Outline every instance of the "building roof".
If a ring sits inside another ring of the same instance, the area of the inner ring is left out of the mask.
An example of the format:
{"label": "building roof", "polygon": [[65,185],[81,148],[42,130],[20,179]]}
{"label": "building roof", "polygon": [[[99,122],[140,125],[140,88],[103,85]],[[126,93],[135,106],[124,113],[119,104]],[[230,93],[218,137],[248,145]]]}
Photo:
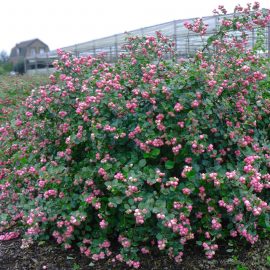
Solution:
{"label": "building roof", "polygon": [[36,38],[34,39],[23,41],[21,42],[16,44],[16,46],[12,48],[10,56],[12,57],[16,57],[17,56],[16,51],[17,48],[20,48],[22,51],[22,55],[25,56],[26,50],[27,47],[32,46],[30,45],[36,41],[40,42],[41,43],[48,48],[49,48],[48,45],[41,41],[40,39]]}
{"label": "building roof", "polygon": [[38,41],[42,43],[46,46],[49,46],[40,40],[41,39],[36,38],[35,39],[27,40],[28,41],[23,41],[15,45],[17,46],[14,47],[25,48],[31,45],[33,42]]}
{"label": "building roof", "polygon": [[23,41],[17,44],[16,43],[16,47],[21,47],[19,48],[27,47],[33,43],[35,41],[39,39],[30,39],[32,40]]}

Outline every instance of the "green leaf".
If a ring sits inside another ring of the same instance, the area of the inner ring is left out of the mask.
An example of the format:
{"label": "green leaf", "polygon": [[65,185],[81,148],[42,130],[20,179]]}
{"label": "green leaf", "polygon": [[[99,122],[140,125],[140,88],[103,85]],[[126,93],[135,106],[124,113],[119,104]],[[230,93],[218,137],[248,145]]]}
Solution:
{"label": "green leaf", "polygon": [[153,149],[150,153],[151,156],[155,157],[159,155],[160,153],[160,149],[158,148],[154,148],[156,149]]}
{"label": "green leaf", "polygon": [[169,160],[165,162],[165,168],[168,169],[172,169],[174,167],[175,163],[173,161]]}
{"label": "green leaf", "polygon": [[269,215],[267,214],[265,214],[265,226],[268,231],[270,231],[270,224]]}
{"label": "green leaf", "polygon": [[186,173],[186,177],[189,179],[194,179],[196,174],[197,173],[193,170],[191,170],[191,171]]}
{"label": "green leaf", "polygon": [[148,158],[150,158],[150,153],[145,153],[144,152],[143,157],[147,159]]}
{"label": "green leaf", "polygon": [[112,203],[118,205],[122,203],[122,198],[120,196],[116,196],[112,198],[111,201]]}
{"label": "green leaf", "polygon": [[162,209],[166,209],[166,201],[162,200],[157,200],[155,203],[155,207],[159,209],[160,212]]}
{"label": "green leaf", "polygon": [[24,163],[25,165],[28,161],[26,157],[24,157],[20,159],[20,163],[24,165]]}
{"label": "green leaf", "polygon": [[141,168],[143,168],[146,164],[147,163],[145,159],[141,159],[139,162],[138,166]]}
{"label": "green leaf", "polygon": [[160,153],[160,149],[158,148],[153,149],[150,153],[144,153],[144,158],[156,158]]}
{"label": "green leaf", "polygon": [[104,169],[107,170],[111,169],[112,168],[112,164],[108,163],[105,163],[103,166]]}

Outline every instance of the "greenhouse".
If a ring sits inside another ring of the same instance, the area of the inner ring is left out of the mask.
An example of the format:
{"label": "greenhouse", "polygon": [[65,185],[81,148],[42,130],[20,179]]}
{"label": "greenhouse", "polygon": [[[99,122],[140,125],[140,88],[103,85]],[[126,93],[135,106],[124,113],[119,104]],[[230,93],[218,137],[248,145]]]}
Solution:
{"label": "greenhouse", "polygon": [[[217,32],[221,20],[225,17],[229,18],[233,16],[233,14],[229,14],[225,16],[218,15],[203,17],[202,19],[204,23],[208,25],[206,34],[202,36],[196,33],[189,31],[184,25],[185,21],[192,22],[195,18],[176,20],[164,23],[142,28],[98,39],[94,40],[61,48],[65,51],[67,51],[77,56],[91,55],[96,56],[102,53],[105,57],[106,61],[112,63],[117,59],[120,53],[124,52],[123,46],[126,42],[127,35],[135,35],[144,36],[155,35],[156,31],[160,31],[164,35],[170,38],[174,41],[178,58],[188,58],[193,56],[195,52],[204,46],[209,37]],[[51,65],[53,59],[57,58],[56,50],[49,52],[46,58],[37,56],[35,58],[29,59],[26,64],[26,70],[31,69],[30,65],[37,67],[33,62],[43,61],[47,62],[47,67]],[[264,39],[266,51],[262,53],[269,57],[270,55],[270,25],[264,29],[265,33],[265,39]],[[249,32],[247,48],[251,48],[255,45],[258,29],[254,28]],[[234,35],[241,34],[239,31],[239,33],[235,32]]]}
{"label": "greenhouse", "polygon": [[[208,25],[207,34],[202,37],[198,34],[188,31],[184,25],[185,20],[190,22],[195,19],[189,19],[177,20],[168,22],[135,30],[98,39],[62,48],[63,50],[71,52],[77,55],[82,55],[86,54],[97,55],[102,52],[106,54],[108,61],[112,61],[123,51],[122,46],[124,45],[127,34],[134,35],[154,35],[156,31],[161,31],[164,35],[169,37],[174,40],[177,51],[179,57],[187,57],[191,56],[204,45],[208,37],[216,32],[220,21],[225,17],[223,16],[210,16],[202,18],[204,23]],[[253,29],[248,36],[249,42],[248,46],[251,47],[256,43],[256,29]],[[265,40],[265,46],[269,54],[270,44],[270,26],[266,27]],[[234,16],[231,14],[225,16],[227,17]]]}

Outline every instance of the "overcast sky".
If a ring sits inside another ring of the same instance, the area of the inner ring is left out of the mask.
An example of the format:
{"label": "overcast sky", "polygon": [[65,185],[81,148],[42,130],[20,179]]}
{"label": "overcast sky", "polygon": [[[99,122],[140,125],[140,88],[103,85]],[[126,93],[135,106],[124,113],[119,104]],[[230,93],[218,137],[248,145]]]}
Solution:
{"label": "overcast sky", "polygon": [[[42,0],[0,0],[0,51],[4,50],[10,53],[11,48],[21,41],[38,38],[47,44],[51,50],[119,33],[178,19],[186,19],[194,17],[199,17],[211,15],[214,8],[217,8],[219,4],[224,4],[228,11],[232,13],[234,5],[239,4],[244,5],[249,2],[254,1],[240,0],[134,0]],[[260,1],[262,7],[270,9],[270,0],[262,0]]]}

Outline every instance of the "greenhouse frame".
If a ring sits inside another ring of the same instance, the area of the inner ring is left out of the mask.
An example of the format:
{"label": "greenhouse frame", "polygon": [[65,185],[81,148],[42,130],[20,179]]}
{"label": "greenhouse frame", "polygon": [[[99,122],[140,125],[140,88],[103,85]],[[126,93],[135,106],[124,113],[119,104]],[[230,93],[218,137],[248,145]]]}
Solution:
{"label": "greenhouse frame", "polygon": [[[111,63],[116,61],[120,53],[124,52],[123,46],[126,42],[127,35],[137,36],[135,35],[144,36],[149,36],[154,35],[158,30],[164,35],[170,38],[174,41],[178,58],[188,58],[193,56],[195,52],[204,46],[208,37],[216,33],[220,22],[224,17],[229,18],[233,16],[233,14],[229,14],[227,15],[218,15],[203,17],[202,19],[205,24],[208,24],[208,28],[206,33],[203,37],[196,33],[190,32],[183,24],[187,21],[191,22],[196,18],[177,20],[142,28],[127,32],[89,41],[84,43],[76,44],[62,48],[62,50],[69,52],[77,56],[91,55],[95,57],[100,54],[104,54],[106,61]],[[37,56],[27,60],[25,64],[26,70],[38,67],[37,63],[43,60],[46,66],[49,67],[53,59],[57,58],[56,50],[42,57]],[[266,51],[263,53],[270,58],[270,24],[265,29],[265,45]],[[258,29],[254,28],[248,34],[248,42],[247,47],[250,48],[254,46],[256,41],[256,34]],[[29,64],[29,63],[31,63],[31,68]]]}

